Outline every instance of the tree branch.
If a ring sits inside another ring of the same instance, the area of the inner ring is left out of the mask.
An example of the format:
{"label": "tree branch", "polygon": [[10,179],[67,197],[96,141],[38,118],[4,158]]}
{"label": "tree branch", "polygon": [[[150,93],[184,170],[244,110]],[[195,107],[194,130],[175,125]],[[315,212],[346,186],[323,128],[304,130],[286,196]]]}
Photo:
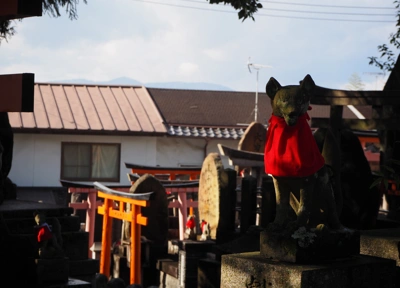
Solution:
{"label": "tree branch", "polygon": [[392,49],[400,49],[400,0],[395,0],[394,3],[396,4],[395,7],[398,11],[396,16],[397,18],[397,22],[396,24],[397,30],[395,33],[391,33],[389,37],[389,45],[393,48],[389,48],[388,44],[383,44],[378,46],[378,51],[381,56],[376,56],[368,57],[369,61],[369,65],[373,65],[377,67],[382,70],[391,71],[393,70],[397,59],[396,55]]}
{"label": "tree branch", "polygon": [[253,21],[255,20],[253,15],[260,9],[263,7],[261,3],[259,3],[259,0],[207,0],[212,4],[217,4],[224,3],[224,5],[229,4],[237,10],[239,10],[238,15],[239,19],[243,19],[243,21],[249,18],[253,19]]}
{"label": "tree branch", "polygon": [[[78,0],[42,0],[42,4],[43,12],[48,13],[52,17],[61,17],[60,9],[65,9],[66,12],[71,20],[74,20],[78,18],[77,11],[77,6],[80,1]],[[8,20],[0,21],[0,45],[2,40],[8,41],[9,38],[13,36],[16,32],[15,27],[11,25],[12,21]],[[87,0],[82,0],[83,3],[87,4]]]}

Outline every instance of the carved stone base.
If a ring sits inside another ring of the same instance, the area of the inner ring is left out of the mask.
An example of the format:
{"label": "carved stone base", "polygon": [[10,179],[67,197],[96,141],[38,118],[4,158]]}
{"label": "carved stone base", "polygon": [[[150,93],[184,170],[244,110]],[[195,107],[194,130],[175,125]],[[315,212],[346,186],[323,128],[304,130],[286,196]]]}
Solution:
{"label": "carved stone base", "polygon": [[318,265],[300,265],[291,263],[277,262],[265,258],[258,252],[249,252],[249,253],[222,255],[221,278],[221,288],[248,288],[252,287],[263,288],[271,287],[278,288],[295,288],[314,287],[335,288],[339,287],[343,288],[358,287],[370,288],[381,287],[395,288],[395,261],[387,259],[380,258],[362,255],[352,256],[344,259],[327,261]]}
{"label": "carved stone base", "polygon": [[318,263],[322,261],[348,257],[352,255],[358,255],[360,251],[360,236],[358,231],[346,229],[341,231],[317,230],[306,230],[303,226],[294,232],[282,231],[277,231],[271,228],[268,228],[260,234],[260,255],[263,257],[285,262],[300,263]]}

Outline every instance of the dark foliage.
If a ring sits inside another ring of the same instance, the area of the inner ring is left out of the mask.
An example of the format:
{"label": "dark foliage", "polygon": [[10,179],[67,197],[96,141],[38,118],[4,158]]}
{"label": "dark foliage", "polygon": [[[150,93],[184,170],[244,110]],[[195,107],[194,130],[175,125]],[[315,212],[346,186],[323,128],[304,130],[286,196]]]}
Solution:
{"label": "dark foliage", "polygon": [[380,54],[380,56],[376,56],[368,57],[370,61],[369,64],[374,65],[380,68],[381,70],[392,71],[395,65],[397,58],[397,53],[393,52],[392,48],[399,49],[400,47],[400,0],[395,0],[394,3],[397,10],[397,22],[396,24],[397,30],[395,33],[391,33],[389,37],[389,44],[383,44],[378,46],[378,51]]}
{"label": "dark foliage", "polygon": [[243,21],[248,18],[254,19],[253,15],[260,9],[263,7],[261,3],[259,3],[259,0],[209,0],[210,4],[218,4],[222,3],[230,5],[235,8],[233,9],[239,10],[238,15],[239,19],[243,19]]}
{"label": "dark foliage", "polygon": [[[61,10],[64,8],[68,16],[71,20],[78,19],[77,10],[77,6],[80,1],[78,0],[42,0],[43,12],[48,14],[53,17],[61,17]],[[0,44],[2,40],[7,40],[16,33],[15,27],[12,25],[14,20],[7,20],[5,21],[0,21]],[[82,0],[83,3],[87,4],[87,0]]]}

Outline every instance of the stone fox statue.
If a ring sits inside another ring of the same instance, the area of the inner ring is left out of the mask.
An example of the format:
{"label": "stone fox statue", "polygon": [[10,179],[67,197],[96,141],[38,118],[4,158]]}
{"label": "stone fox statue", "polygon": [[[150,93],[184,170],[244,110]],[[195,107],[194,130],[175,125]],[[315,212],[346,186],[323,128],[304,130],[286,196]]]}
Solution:
{"label": "stone fox statue", "polygon": [[272,112],[267,133],[264,160],[266,173],[272,176],[276,194],[276,216],[272,225],[279,230],[289,226],[294,228],[304,226],[312,228],[322,224],[332,229],[342,229],[338,216],[335,198],[331,183],[332,170],[326,165],[324,158],[319,150],[308,123],[309,118],[308,111],[315,84],[311,76],[307,75],[299,85],[281,86],[272,76],[266,86],[266,92],[271,100]]}

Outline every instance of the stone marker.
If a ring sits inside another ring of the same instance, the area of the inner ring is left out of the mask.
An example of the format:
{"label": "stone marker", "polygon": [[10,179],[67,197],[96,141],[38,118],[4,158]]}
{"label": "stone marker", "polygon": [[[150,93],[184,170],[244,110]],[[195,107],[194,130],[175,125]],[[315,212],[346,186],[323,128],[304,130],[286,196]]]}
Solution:
{"label": "stone marker", "polygon": [[221,277],[221,288],[234,288],[255,287],[264,288],[268,287],[281,288],[285,288],[289,287],[293,288],[314,287],[335,288],[339,287],[344,288],[362,287],[366,288],[385,287],[395,287],[395,261],[386,259],[362,255],[351,256],[340,261],[334,260],[324,262],[319,265],[297,265],[266,259],[257,252],[226,255],[222,255]]}
{"label": "stone marker", "polygon": [[266,136],[266,128],[260,123],[256,122],[252,122],[248,127],[242,137],[238,145],[238,149],[241,150],[255,152],[263,153],[264,151]]}
{"label": "stone marker", "polygon": [[[162,244],[166,243],[168,232],[168,202],[165,189],[158,179],[156,179],[153,175],[145,174],[138,179],[132,186],[130,189],[130,193],[140,193],[153,192],[150,198],[150,203],[149,207],[142,207],[141,211],[143,216],[147,217],[149,225],[141,227],[143,236],[157,244]],[[130,225],[124,224],[124,235],[125,239],[130,239]]]}
{"label": "stone marker", "polygon": [[219,238],[221,239],[234,231],[234,225],[235,213],[234,209],[236,200],[235,194],[236,178],[236,171],[230,169],[224,170],[220,155],[216,153],[210,153],[205,159],[203,163],[199,181],[198,206],[200,221],[205,220],[209,225],[211,239],[215,240]]}

